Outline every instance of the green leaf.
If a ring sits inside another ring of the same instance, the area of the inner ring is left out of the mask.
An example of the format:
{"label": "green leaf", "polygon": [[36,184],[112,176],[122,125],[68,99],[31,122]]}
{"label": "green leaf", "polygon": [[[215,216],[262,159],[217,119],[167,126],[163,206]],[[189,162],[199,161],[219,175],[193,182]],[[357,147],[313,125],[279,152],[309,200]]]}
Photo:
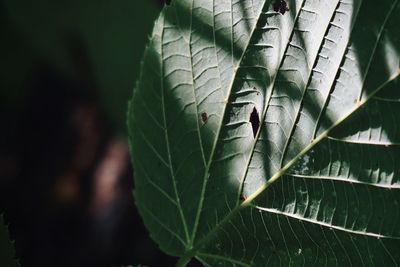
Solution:
{"label": "green leaf", "polygon": [[206,266],[347,265],[361,266],[365,265],[400,264],[400,164],[400,88],[399,84],[400,64],[400,4],[398,0],[369,1],[295,0],[288,1],[289,10],[283,14],[273,11],[279,1],[203,0],[174,0],[170,6],[164,8],[157,20],[142,63],[142,71],[129,107],[128,122],[135,175],[135,195],[136,203],[151,236],[165,252],[182,258],[176,266],[183,266],[194,256]]}
{"label": "green leaf", "polygon": [[8,229],[4,224],[4,220],[3,215],[0,214],[0,267],[18,267],[20,266],[18,262],[14,257],[15,257],[15,253],[14,244],[9,240],[8,233]]}

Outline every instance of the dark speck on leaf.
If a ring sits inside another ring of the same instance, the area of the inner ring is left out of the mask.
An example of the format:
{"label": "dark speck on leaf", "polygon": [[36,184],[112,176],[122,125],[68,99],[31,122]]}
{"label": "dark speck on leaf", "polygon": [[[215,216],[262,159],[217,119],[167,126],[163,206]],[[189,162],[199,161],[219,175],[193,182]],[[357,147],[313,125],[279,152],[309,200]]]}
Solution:
{"label": "dark speck on leaf", "polygon": [[250,115],[250,123],[252,124],[253,136],[255,137],[257,133],[260,123],[260,121],[258,113],[255,107],[254,106],[252,113]]}
{"label": "dark speck on leaf", "polygon": [[208,116],[206,112],[204,112],[201,114],[201,118],[204,124],[205,123],[206,123],[208,119]]}
{"label": "dark speck on leaf", "polygon": [[170,5],[172,0],[165,0],[165,4],[167,5]]}
{"label": "dark speck on leaf", "polygon": [[284,0],[275,0],[275,2],[273,4],[273,10],[276,12],[278,12],[282,14],[283,16],[287,10],[288,12],[289,10],[289,9],[286,1]]}

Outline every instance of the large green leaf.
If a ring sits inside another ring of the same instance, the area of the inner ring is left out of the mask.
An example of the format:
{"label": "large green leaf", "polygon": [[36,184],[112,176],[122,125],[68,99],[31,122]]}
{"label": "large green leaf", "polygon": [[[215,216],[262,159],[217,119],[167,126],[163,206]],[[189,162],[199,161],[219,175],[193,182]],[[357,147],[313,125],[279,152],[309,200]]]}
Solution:
{"label": "large green leaf", "polygon": [[400,265],[400,145],[400,88],[399,84],[400,40],[400,4],[398,0],[367,1],[355,0],[288,0],[288,12],[274,12],[279,1],[247,0],[174,0],[170,6],[164,8],[155,24],[153,33],[145,53],[140,77],[129,108],[128,121],[135,176],[135,195],[137,206],[152,237],[166,253],[182,257],[178,264],[184,266],[191,257],[196,257],[207,266],[346,265]]}

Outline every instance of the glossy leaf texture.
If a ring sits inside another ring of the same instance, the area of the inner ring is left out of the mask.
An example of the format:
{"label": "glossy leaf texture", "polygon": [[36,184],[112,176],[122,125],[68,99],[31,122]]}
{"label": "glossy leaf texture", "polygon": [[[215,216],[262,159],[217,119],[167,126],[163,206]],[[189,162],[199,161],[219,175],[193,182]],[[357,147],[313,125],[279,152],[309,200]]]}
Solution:
{"label": "glossy leaf texture", "polygon": [[3,214],[0,214],[0,266],[3,267],[19,267],[20,265],[16,259],[15,258],[15,251],[13,242],[9,241],[8,229],[4,224]]}
{"label": "glossy leaf texture", "polygon": [[357,0],[287,0],[287,12],[276,7],[282,1],[245,0],[176,0],[163,9],[157,20],[142,62],[142,70],[128,112],[131,151],[134,167],[136,204],[152,237],[166,253],[181,257],[180,266],[194,256],[206,266],[370,266],[383,264],[400,265],[400,69],[400,4],[398,0],[367,1]]}

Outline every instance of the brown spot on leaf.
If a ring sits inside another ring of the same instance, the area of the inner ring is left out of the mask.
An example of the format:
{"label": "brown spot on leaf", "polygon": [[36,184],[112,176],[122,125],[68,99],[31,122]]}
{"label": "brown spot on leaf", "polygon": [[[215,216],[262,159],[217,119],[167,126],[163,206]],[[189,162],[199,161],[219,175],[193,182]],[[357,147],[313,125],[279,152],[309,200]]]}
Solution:
{"label": "brown spot on leaf", "polygon": [[208,119],[208,116],[206,112],[204,112],[201,114],[201,118],[204,124],[205,123],[206,123]]}
{"label": "brown spot on leaf", "polygon": [[280,14],[284,15],[286,11],[289,11],[289,9],[286,1],[284,0],[275,0],[275,2],[273,4],[273,9],[275,12],[279,12]]}

